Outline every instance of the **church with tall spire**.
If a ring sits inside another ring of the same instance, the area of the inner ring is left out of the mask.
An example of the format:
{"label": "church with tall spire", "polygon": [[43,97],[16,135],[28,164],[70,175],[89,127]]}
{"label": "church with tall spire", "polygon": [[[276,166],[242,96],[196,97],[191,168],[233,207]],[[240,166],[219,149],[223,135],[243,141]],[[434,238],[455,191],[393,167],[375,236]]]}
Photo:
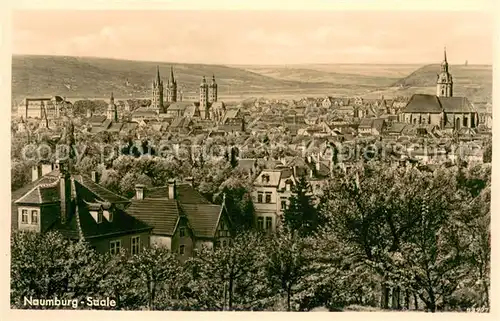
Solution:
{"label": "church with tall spire", "polygon": [[156,78],[153,82],[152,88],[153,94],[151,105],[152,109],[154,109],[158,113],[163,112],[164,103],[163,99],[164,89],[163,81],[161,79],[159,68],[157,65],[157,69]]}
{"label": "church with tall spire", "polygon": [[477,108],[465,97],[458,97],[453,95],[453,81],[452,76],[449,70],[446,48],[444,50],[444,58],[440,66],[440,71],[437,75],[436,90],[436,95],[418,93],[413,95],[405,106],[401,115],[401,121],[420,126],[435,126],[441,130],[453,133],[476,128],[479,122]]}
{"label": "church with tall spire", "polygon": [[441,68],[440,72],[437,76],[437,97],[453,97],[453,81],[451,73],[449,71],[449,65],[447,59],[446,46],[444,49],[444,59],[441,64]]}
{"label": "church with tall spire", "polygon": [[172,103],[177,101],[177,81],[176,81],[174,76],[173,67],[171,67],[170,70],[170,78],[168,79],[167,86],[167,101],[168,103]]}

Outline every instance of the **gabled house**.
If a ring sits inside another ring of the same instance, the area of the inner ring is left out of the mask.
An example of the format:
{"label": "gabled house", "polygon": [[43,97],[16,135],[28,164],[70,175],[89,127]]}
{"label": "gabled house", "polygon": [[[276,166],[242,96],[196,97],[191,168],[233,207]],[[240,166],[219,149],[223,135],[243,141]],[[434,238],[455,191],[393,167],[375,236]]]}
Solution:
{"label": "gabled house", "polygon": [[369,135],[378,136],[382,134],[385,127],[385,120],[381,118],[363,118],[365,119],[361,119],[361,121],[358,127],[358,134],[361,135]]}
{"label": "gabled house", "polygon": [[12,229],[17,230],[44,233],[50,231],[58,231],[64,236],[72,240],[85,240],[97,251],[101,253],[110,252],[116,255],[122,248],[132,254],[137,254],[145,247],[149,247],[151,226],[140,220],[128,214],[126,208],[131,201],[110,191],[100,185],[90,177],[70,173],[66,162],[55,163],[54,169],[47,173],[48,168],[37,168],[33,170],[33,181],[20,189],[12,192],[11,201]]}
{"label": "gabled house", "polygon": [[255,210],[255,224],[258,229],[270,232],[275,230],[281,219],[284,211],[289,203],[289,199],[292,194],[292,186],[297,183],[293,173],[293,168],[281,166],[274,169],[266,169],[262,171],[254,181],[253,185],[254,187],[252,194]]}
{"label": "gabled house", "polygon": [[224,202],[220,205],[212,204],[193,188],[191,183],[178,183],[172,179],[167,186],[152,188],[147,188],[143,185],[136,185],[136,194],[127,210],[132,216],[145,222],[154,228],[151,233],[151,244],[163,246],[178,254],[181,260],[185,259],[193,255],[193,251],[203,246],[212,247],[229,245],[233,236],[232,227]]}

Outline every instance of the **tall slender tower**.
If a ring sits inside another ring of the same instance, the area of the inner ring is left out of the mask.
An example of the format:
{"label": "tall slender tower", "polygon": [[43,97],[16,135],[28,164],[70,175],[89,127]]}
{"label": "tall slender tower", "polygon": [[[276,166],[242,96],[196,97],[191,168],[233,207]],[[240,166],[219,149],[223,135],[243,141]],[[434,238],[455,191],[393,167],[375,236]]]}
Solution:
{"label": "tall slender tower", "polygon": [[452,97],[453,95],[453,83],[452,76],[449,72],[449,66],[447,61],[446,48],[444,50],[444,59],[442,63],[441,64],[441,70],[439,74],[437,76],[437,96],[440,97]]}
{"label": "tall slender tower", "polygon": [[163,93],[164,89],[163,82],[161,79],[159,70],[159,66],[157,66],[157,73],[156,78],[153,82],[152,88],[153,94],[151,107],[159,113],[159,112],[163,110]]}
{"label": "tall slender tower", "polygon": [[209,118],[209,114],[208,93],[208,84],[207,84],[205,76],[203,76],[202,81],[200,85],[199,97],[199,101],[200,105],[199,104],[200,114],[202,119],[207,119]]}
{"label": "tall slender tower", "polygon": [[117,107],[115,103],[114,102],[114,96],[112,91],[111,94],[107,110],[107,119],[115,121],[115,122],[118,121]]}
{"label": "tall slender tower", "polygon": [[213,74],[212,79],[212,80],[209,86],[209,101],[210,103],[217,102],[217,84],[215,80],[215,76]]}
{"label": "tall slender tower", "polygon": [[170,102],[176,102],[177,100],[177,83],[174,77],[173,68],[172,66],[170,72],[170,77],[168,81],[167,88],[167,101]]}

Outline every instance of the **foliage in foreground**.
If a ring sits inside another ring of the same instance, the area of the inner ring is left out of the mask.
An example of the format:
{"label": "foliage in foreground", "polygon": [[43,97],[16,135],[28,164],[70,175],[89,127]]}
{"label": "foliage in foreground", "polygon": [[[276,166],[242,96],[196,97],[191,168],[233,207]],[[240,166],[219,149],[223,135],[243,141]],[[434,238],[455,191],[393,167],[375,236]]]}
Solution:
{"label": "foliage in foreground", "polygon": [[[455,310],[489,306],[491,166],[487,164],[469,169],[453,167],[427,172],[411,167],[393,167],[376,163],[365,165],[348,173],[339,171],[325,189],[316,212],[311,211],[307,194],[300,194],[290,211],[283,227],[271,236],[250,231],[242,232],[225,248],[200,248],[194,257],[181,264],[175,255],[162,248],[147,249],[137,256],[97,254],[83,242],[72,242],[55,233],[41,235],[18,232],[12,234],[11,289],[11,306],[22,308],[23,296],[43,297],[76,298],[109,296],[117,300],[117,309],[194,310],[277,310],[301,311],[323,306],[331,310],[343,310],[361,306],[400,309],[424,309],[428,311]],[[313,230],[292,225],[299,221],[292,216],[304,217],[312,213],[322,219]]]}

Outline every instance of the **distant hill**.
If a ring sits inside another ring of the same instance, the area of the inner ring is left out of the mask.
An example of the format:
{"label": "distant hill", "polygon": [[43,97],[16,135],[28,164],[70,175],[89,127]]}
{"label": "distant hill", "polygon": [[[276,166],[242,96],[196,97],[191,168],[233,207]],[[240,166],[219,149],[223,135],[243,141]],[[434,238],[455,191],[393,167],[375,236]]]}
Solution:
{"label": "distant hill", "polygon": [[[491,101],[492,97],[492,65],[453,65],[449,67],[454,81],[454,96],[465,96],[474,101]],[[420,67],[409,75],[395,82],[391,87],[398,87],[409,88],[424,87],[428,89],[431,93],[435,93],[437,75],[440,71],[440,65],[435,64]]]}
{"label": "distant hill", "polygon": [[21,99],[27,96],[44,96],[59,95],[67,97],[108,97],[113,90],[115,97],[134,97],[141,98],[150,96],[152,81],[156,73],[156,66],[159,65],[161,75],[166,84],[170,71],[172,65],[179,87],[183,86],[184,96],[195,96],[203,75],[209,80],[214,74],[219,85],[219,96],[249,92],[264,93],[270,90],[281,90],[286,91],[311,88],[331,88],[331,83],[321,83],[308,84],[300,81],[280,80],[238,68],[219,65],[185,64],[158,62],[120,60],[101,58],[52,56],[15,55],[12,58],[12,99]]}
{"label": "distant hill", "polygon": [[340,70],[340,72],[329,71],[314,69],[310,69],[306,66],[283,66],[279,67],[247,67],[246,70],[277,79],[281,80],[306,82],[310,83],[327,82],[334,84],[382,87],[388,86],[400,78],[398,77],[377,76],[349,73],[348,70]]}
{"label": "distant hill", "polygon": [[[175,76],[187,99],[196,98],[201,79],[204,74],[208,79],[214,74],[219,86],[219,97],[226,101],[234,101],[252,97],[289,98],[296,99],[307,96],[321,97],[326,95],[339,96],[370,95],[374,97],[400,95],[410,95],[417,92],[424,93],[435,93],[436,74],[439,70],[439,65],[429,65],[421,67],[414,65],[355,65],[343,64],[268,66],[233,66],[121,60],[104,58],[20,55],[13,55],[12,60],[12,97],[14,104],[26,97],[59,95],[70,98],[94,98],[107,99],[112,91],[117,99],[132,98],[151,98],[151,85],[158,65],[165,84],[169,76],[170,66],[174,67]],[[492,84],[492,66],[462,65],[450,67],[455,81],[454,95],[465,95],[473,101],[491,100]]]}

